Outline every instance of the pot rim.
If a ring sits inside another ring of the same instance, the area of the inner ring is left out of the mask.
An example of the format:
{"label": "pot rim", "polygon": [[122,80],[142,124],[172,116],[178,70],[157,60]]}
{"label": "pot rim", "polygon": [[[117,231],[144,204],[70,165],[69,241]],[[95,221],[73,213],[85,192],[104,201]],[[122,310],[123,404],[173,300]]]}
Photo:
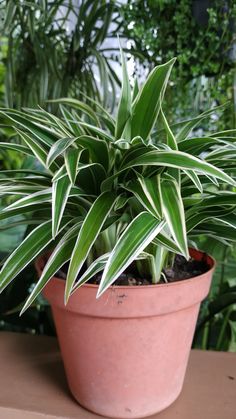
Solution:
{"label": "pot rim", "polygon": [[[171,288],[180,286],[187,282],[191,283],[206,275],[210,273],[213,274],[216,266],[216,261],[213,257],[202,251],[193,248],[189,248],[190,254],[199,254],[203,257],[200,259],[205,259],[209,266],[210,265],[209,269],[205,272],[199,275],[193,277],[171,282],[165,283],[160,283],[144,285],[110,285],[108,289],[127,290],[135,289],[136,290],[149,289],[158,287],[161,288]],[[72,295],[76,293],[81,287],[85,288],[94,289],[98,289],[99,285],[93,284],[84,283],[76,290],[72,294]],[[43,269],[39,265],[42,260],[49,252],[45,254],[38,257],[35,263],[37,268],[38,272],[42,273]],[[61,281],[65,282],[66,280],[57,276],[52,276],[48,282],[55,281]],[[192,256],[194,260],[198,260],[196,259]]]}

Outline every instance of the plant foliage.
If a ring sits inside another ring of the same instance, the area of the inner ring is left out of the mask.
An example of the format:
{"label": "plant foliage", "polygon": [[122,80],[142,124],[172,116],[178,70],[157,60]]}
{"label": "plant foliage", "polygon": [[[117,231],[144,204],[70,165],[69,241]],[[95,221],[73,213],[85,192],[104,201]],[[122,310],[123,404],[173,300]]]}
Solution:
{"label": "plant foliage", "polygon": [[[232,102],[232,109],[228,109],[219,120],[216,114],[210,121],[213,129],[228,129],[236,126],[234,93],[235,87],[235,50],[236,28],[236,4],[234,0],[206,0],[202,1],[177,0],[129,0],[120,6],[119,11],[121,18],[126,24],[121,26],[120,31],[129,41],[130,53],[136,55],[134,70],[137,75],[142,75],[146,67],[151,68],[161,62],[169,60],[174,56],[179,57],[172,73],[172,82],[173,86],[166,98],[165,111],[169,121],[173,122],[182,118],[190,112],[192,115],[228,100]],[[209,120],[206,128],[210,129]]]}
{"label": "plant foliage", "polygon": [[[65,291],[65,300],[96,273],[103,272],[98,292],[98,297],[136,260],[141,259],[154,283],[159,282],[162,268],[170,261],[169,255],[179,253],[188,259],[188,241],[205,234],[227,243],[235,240],[236,183],[235,179],[236,132],[233,130],[195,137],[191,131],[217,109],[211,110],[175,126],[170,126],[162,110],[162,103],[174,59],[153,69],[140,89],[134,95],[129,84],[125,60],[123,56],[123,83],[120,101],[116,117],[111,116],[99,102],[93,102],[93,107],[72,99],[60,99],[61,118],[57,117],[42,109],[29,109],[22,112],[10,109],[0,109],[0,122],[14,129],[16,136],[8,143],[0,143],[1,148],[20,149],[25,154],[35,156],[39,163],[38,170],[19,170],[15,172],[2,172],[0,186],[1,196],[14,196],[13,202],[0,212],[0,220],[9,220],[9,227],[14,216],[21,214],[26,224],[33,221],[36,226],[5,262],[0,273],[0,289],[4,290],[22,269],[47,248],[53,249],[42,275],[25,304],[23,311],[29,306],[52,276],[69,260],[69,266]],[[17,136],[21,138],[22,144],[16,142]]]}
{"label": "plant foliage", "polygon": [[[108,55],[102,51],[102,44],[107,37],[112,37],[116,30],[116,24],[113,18],[114,3],[105,0],[99,1],[83,0],[79,1],[67,0],[47,1],[37,0],[33,2],[17,0],[3,0],[1,4],[0,12],[3,16],[3,23],[1,34],[7,42],[7,53],[3,60],[6,68],[5,77],[5,98],[7,106],[14,107],[43,105],[47,99],[69,96],[80,97],[81,92],[97,99],[102,100],[104,104],[108,101],[114,100],[116,84],[120,82],[112,68]],[[113,29],[111,30],[111,21],[113,21]]]}

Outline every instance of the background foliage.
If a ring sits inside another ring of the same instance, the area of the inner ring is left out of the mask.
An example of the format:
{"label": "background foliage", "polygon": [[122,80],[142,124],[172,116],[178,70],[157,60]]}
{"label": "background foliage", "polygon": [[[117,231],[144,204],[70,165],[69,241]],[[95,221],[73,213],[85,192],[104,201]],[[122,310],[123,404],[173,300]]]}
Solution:
{"label": "background foliage", "polygon": [[[146,67],[151,67],[174,56],[178,57],[173,73],[172,79],[173,87],[166,104],[169,119],[184,117],[190,112],[203,111],[213,105],[221,104],[229,99],[233,104],[233,83],[235,75],[235,38],[236,4],[234,0],[203,0],[190,1],[186,0],[147,0],[143,1],[128,0],[121,9],[121,13],[126,24],[122,26],[123,35],[130,40],[131,51],[139,51],[140,59],[136,61],[135,71],[140,73],[140,63],[144,62]],[[225,114],[221,128],[235,126],[235,113],[231,111]]]}
{"label": "background foliage", "polygon": [[[213,105],[220,105],[229,99],[231,106],[224,111],[223,118],[213,115],[210,120],[210,129],[218,129],[235,128],[236,122],[234,84],[235,86],[235,32],[236,4],[234,0],[195,1],[183,0],[129,0],[125,2],[111,1],[36,0],[31,2],[16,0],[1,0],[0,5],[1,30],[0,47],[0,103],[17,108],[41,105],[57,112],[57,106],[45,102],[46,100],[63,96],[81,97],[86,102],[86,94],[102,100],[104,104],[114,107],[118,100],[116,91],[119,81],[113,65],[117,59],[117,49],[113,39],[119,33],[128,50],[135,74],[142,76],[153,66],[174,56],[178,56],[165,102],[165,111],[170,122],[175,122],[203,111]],[[198,245],[213,254],[219,261],[210,296],[203,305],[194,344],[198,347],[226,350],[236,350],[236,298],[235,294],[236,280],[236,259],[234,247],[226,250],[224,244],[206,239]],[[35,280],[32,266],[12,288],[0,295],[0,329],[25,331],[33,333],[53,333],[47,310],[41,300],[22,317],[18,319],[17,307],[27,295],[30,286]],[[14,151],[0,151],[0,169],[15,169],[34,164]],[[21,230],[12,229],[6,234],[1,231],[0,238],[2,258],[15,247],[25,233]],[[12,134],[1,128],[0,136],[5,140]],[[201,134],[202,123],[196,134]]]}
{"label": "background foliage", "polygon": [[[2,32],[5,37],[7,51],[4,59],[4,63],[7,70],[5,74],[5,101],[7,106],[19,108],[23,106],[45,105],[45,100],[65,96],[80,97],[81,93],[101,99],[105,104],[114,91],[118,80],[106,55],[100,50],[105,38],[112,37],[116,27],[114,15],[114,3],[103,0],[96,0],[92,2],[88,0],[76,1],[70,0],[66,1],[62,0],[52,1],[37,0],[33,2],[29,2],[18,0],[7,0],[2,2],[2,9],[4,13]],[[113,30],[111,31],[111,19],[113,23]]]}

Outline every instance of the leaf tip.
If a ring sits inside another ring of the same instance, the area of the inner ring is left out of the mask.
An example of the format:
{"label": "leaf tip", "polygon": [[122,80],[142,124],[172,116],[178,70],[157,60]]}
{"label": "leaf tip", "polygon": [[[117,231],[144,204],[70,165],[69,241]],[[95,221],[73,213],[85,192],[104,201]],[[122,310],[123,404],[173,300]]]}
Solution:
{"label": "leaf tip", "polygon": [[20,311],[19,316],[19,317],[23,317],[22,316],[26,310],[26,308],[22,307],[24,308]]}
{"label": "leaf tip", "polygon": [[29,305],[30,305],[28,301],[26,301],[24,305],[19,314],[19,317],[21,317],[29,307]]}
{"label": "leaf tip", "polygon": [[96,299],[99,299],[104,292],[105,292],[106,288],[104,290],[100,285],[99,287],[96,295]]}

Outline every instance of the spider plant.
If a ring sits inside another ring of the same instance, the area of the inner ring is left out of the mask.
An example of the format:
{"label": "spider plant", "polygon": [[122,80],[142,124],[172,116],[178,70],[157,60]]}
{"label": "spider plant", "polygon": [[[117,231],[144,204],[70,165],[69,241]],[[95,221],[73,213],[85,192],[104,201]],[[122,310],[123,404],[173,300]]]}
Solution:
{"label": "spider plant", "polygon": [[91,100],[91,106],[73,99],[59,99],[61,118],[57,117],[40,108],[20,112],[12,109],[0,109],[1,123],[15,129],[16,136],[9,142],[0,143],[0,147],[16,150],[35,157],[39,161],[38,170],[2,171],[0,190],[2,196],[11,194],[13,201],[0,212],[0,220],[9,219],[9,227],[15,225],[14,216],[22,215],[21,223],[34,223],[35,227],[6,261],[0,273],[0,290],[4,289],[25,266],[46,249],[53,249],[40,278],[23,307],[23,311],[31,304],[48,281],[69,260],[69,265],[65,288],[65,303],[78,288],[96,274],[103,272],[97,293],[99,297],[134,261],[139,269],[145,266],[146,273],[155,285],[160,279],[163,267],[169,264],[175,254],[189,258],[188,241],[202,234],[214,237],[227,243],[236,240],[235,227],[236,197],[234,176],[236,168],[234,162],[236,151],[235,131],[220,132],[196,138],[190,132],[217,109],[209,110],[199,116],[170,127],[162,110],[162,102],[175,59],[154,68],[141,88],[137,84],[131,89],[124,56],[122,53],[123,81],[117,113],[114,118],[98,103]]}
{"label": "spider plant", "polygon": [[45,100],[68,95],[79,98],[82,92],[105,103],[115,99],[116,91],[116,86],[119,81],[111,65],[111,56],[102,50],[104,40],[108,37],[112,37],[111,22],[113,23],[115,33],[117,26],[114,14],[114,3],[103,0],[99,1],[83,0],[79,1],[67,0],[47,1],[37,0],[33,2],[18,0],[2,0],[0,7],[0,13],[3,18],[1,24],[1,35],[7,44],[4,62],[7,70],[5,76],[5,99],[7,106],[19,108],[23,106],[32,106],[45,104]]}

